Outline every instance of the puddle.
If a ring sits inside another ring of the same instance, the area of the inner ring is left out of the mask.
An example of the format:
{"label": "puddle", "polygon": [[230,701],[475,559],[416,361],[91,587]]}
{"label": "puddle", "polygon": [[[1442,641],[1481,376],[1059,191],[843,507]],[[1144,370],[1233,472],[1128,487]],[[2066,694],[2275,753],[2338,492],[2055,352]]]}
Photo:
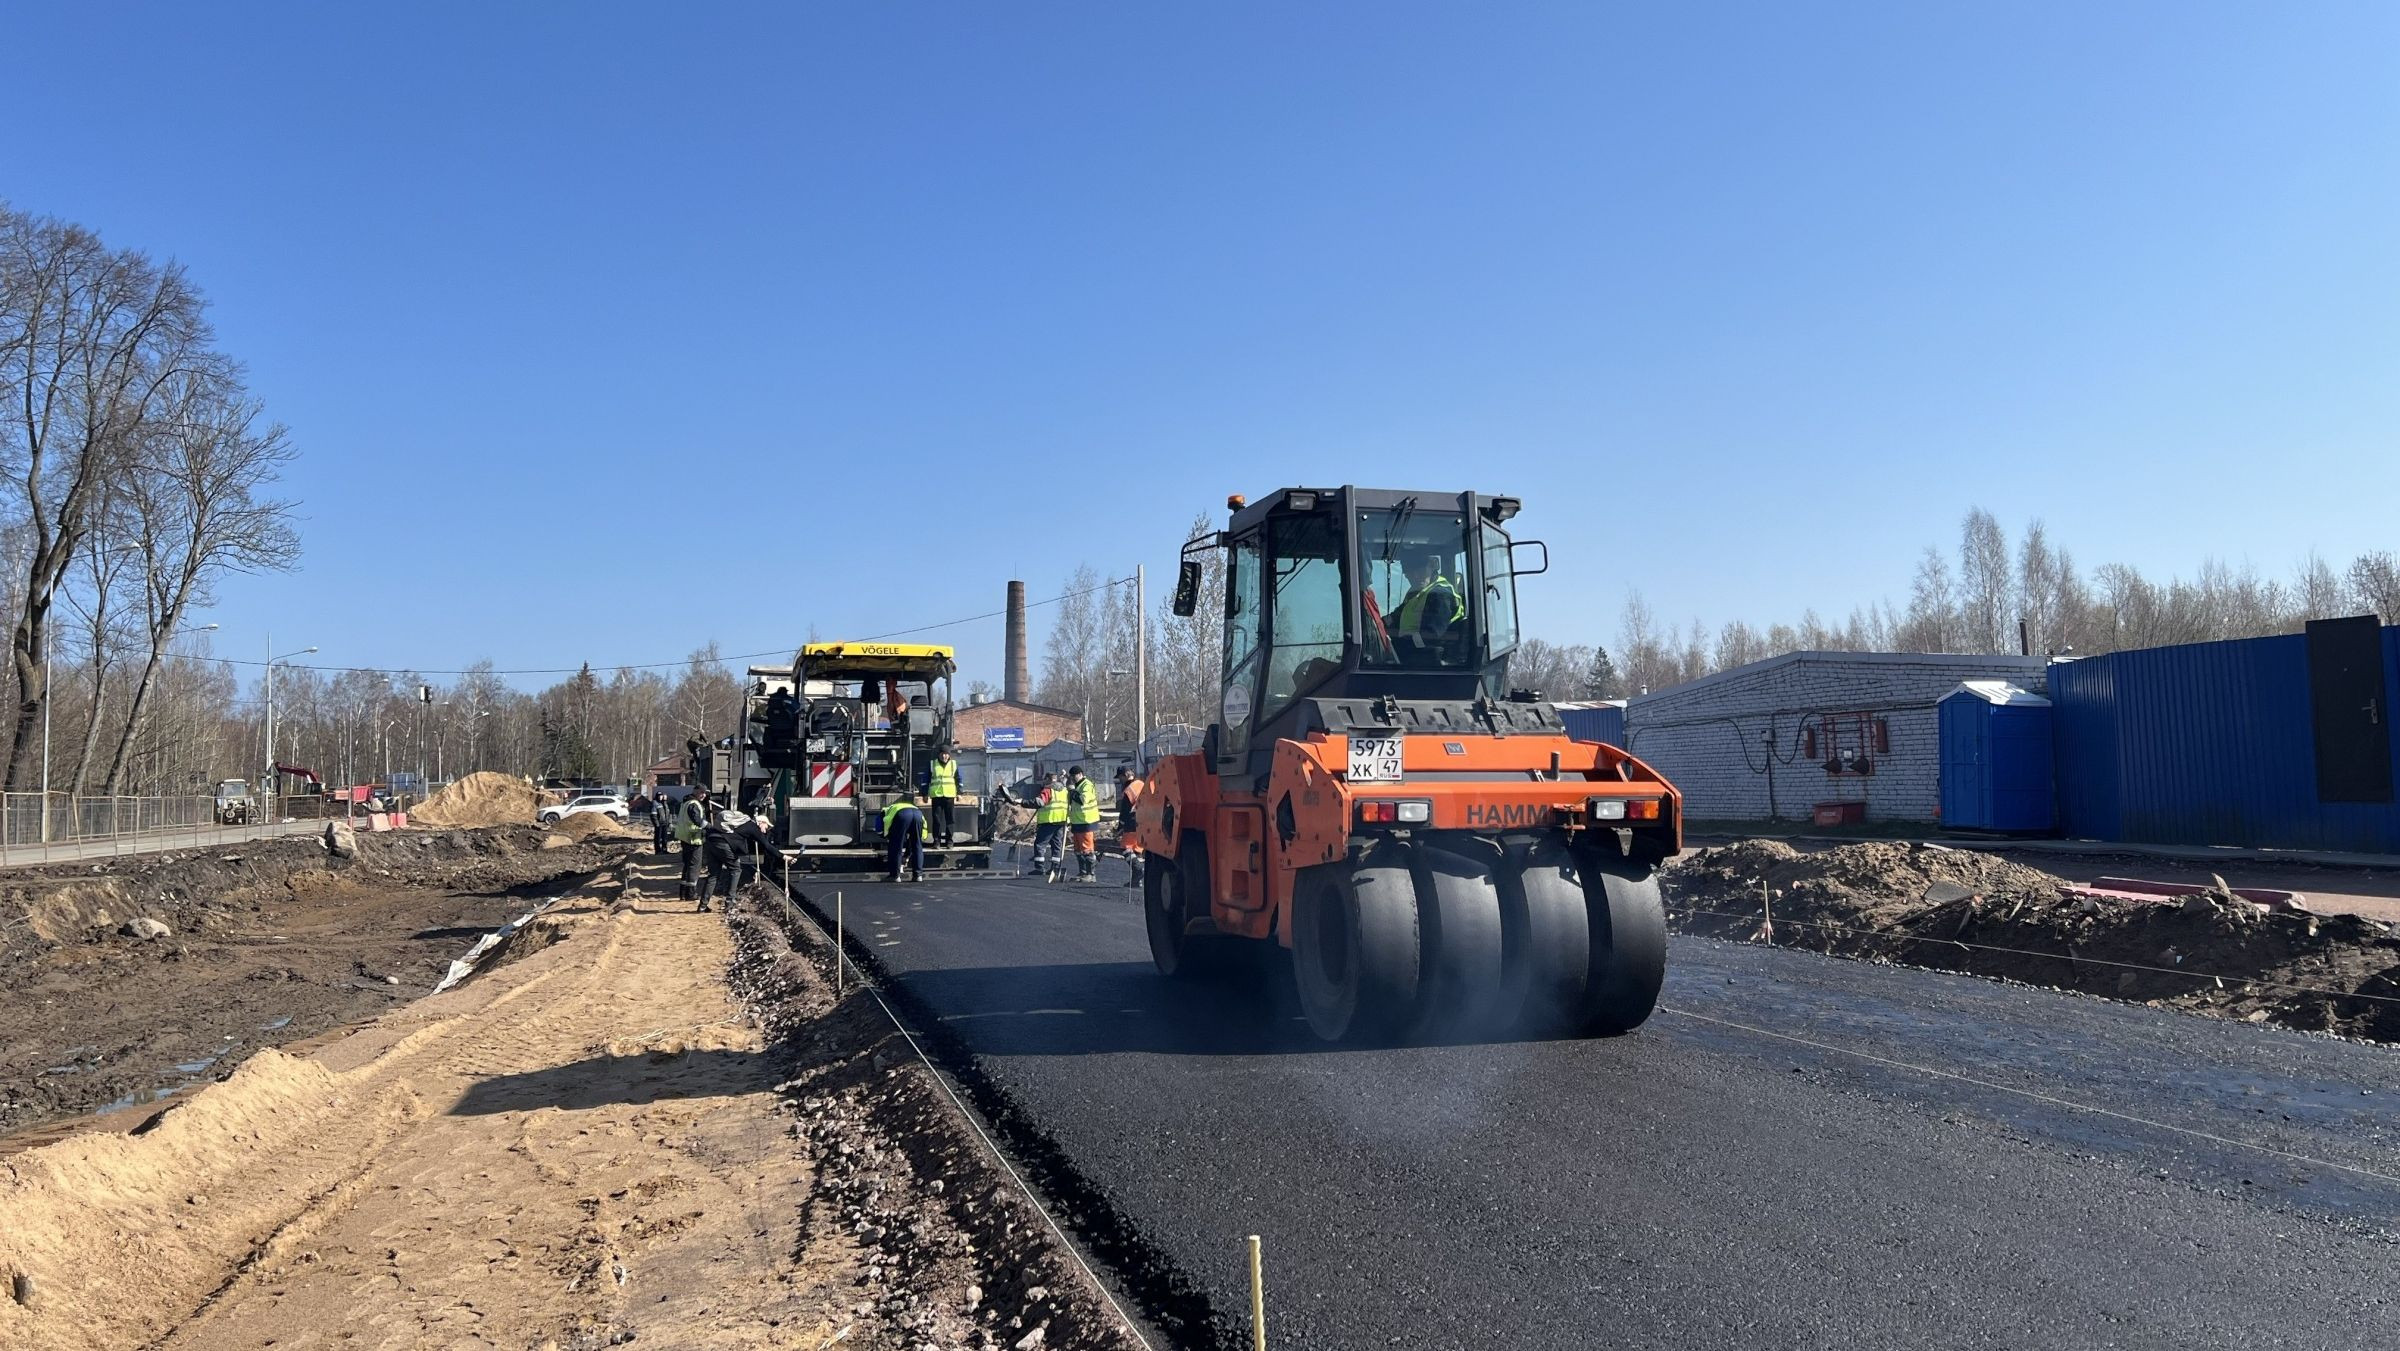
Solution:
{"label": "puddle", "polygon": [[175,1064],[173,1068],[179,1073],[187,1075],[198,1075],[205,1072],[223,1056],[221,1051],[199,1059]]}
{"label": "puddle", "polygon": [[293,1020],[293,1015],[284,1015],[260,1026],[260,1030],[264,1032],[272,1032],[279,1031],[289,1026]]}
{"label": "puddle", "polygon": [[174,1094],[181,1086],[169,1086],[149,1090],[145,1093],[140,1091],[133,1092],[91,1110],[90,1115],[104,1115],[136,1106],[145,1102],[156,1103]]}

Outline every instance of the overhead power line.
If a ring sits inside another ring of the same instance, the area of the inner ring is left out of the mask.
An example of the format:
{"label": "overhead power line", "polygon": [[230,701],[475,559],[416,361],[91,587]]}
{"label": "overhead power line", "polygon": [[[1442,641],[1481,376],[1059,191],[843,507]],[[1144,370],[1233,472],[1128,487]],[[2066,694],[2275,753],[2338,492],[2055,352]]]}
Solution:
{"label": "overhead power line", "polygon": [[[587,665],[596,671],[667,669],[688,666],[695,658],[688,656],[674,660],[626,663],[584,663],[574,667],[494,669],[488,673],[499,676],[575,675]],[[470,674],[473,668],[437,669],[402,666],[385,667],[320,665],[275,661],[277,668],[334,674],[361,673],[381,675],[405,672],[426,676]],[[1006,616],[1006,608],[843,641],[870,642],[934,631]],[[1133,583],[1133,577],[1106,580],[1097,585],[1027,603],[1027,610],[1057,604]],[[802,646],[797,642],[771,649],[720,656],[718,662],[729,663],[761,658],[791,656]],[[234,666],[263,667],[270,663],[257,659],[177,654],[174,659]]]}

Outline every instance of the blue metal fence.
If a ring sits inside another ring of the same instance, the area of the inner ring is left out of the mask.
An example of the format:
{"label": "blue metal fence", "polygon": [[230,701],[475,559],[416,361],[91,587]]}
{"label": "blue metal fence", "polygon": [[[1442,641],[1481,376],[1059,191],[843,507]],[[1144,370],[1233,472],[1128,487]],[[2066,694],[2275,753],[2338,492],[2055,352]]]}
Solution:
{"label": "blue metal fence", "polygon": [[1556,708],[1572,740],[1600,743],[1625,749],[1625,707],[1621,701],[1559,703]]}
{"label": "blue metal fence", "polygon": [[[2400,804],[2323,802],[2318,799],[2307,639],[2290,635],[2122,652],[2050,665],[2060,823],[2066,835],[2098,840],[2400,853]],[[2382,629],[2386,710],[2400,702],[2400,626]],[[2400,737],[2392,750],[2400,771]]]}

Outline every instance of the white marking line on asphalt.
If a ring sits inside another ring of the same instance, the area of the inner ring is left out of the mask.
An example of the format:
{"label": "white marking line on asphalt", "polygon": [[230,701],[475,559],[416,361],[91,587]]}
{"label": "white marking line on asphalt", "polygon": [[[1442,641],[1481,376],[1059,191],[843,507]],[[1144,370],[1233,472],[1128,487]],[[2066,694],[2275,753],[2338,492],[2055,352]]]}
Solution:
{"label": "white marking line on asphalt", "polygon": [[2345,1172],[2400,1187],[2400,1177],[2190,1128],[2178,1126],[1951,1071],[1887,1057],[1660,1004],[1662,1012],[1929,1076],[1960,1082],[2098,1116],[2102,1116],[2309,1165]]}
{"label": "white marking line on asphalt", "polygon": [[[932,1062],[908,1026],[882,998],[870,973],[860,970],[861,987],[873,998],[895,1029],[903,1036],[933,1079],[996,1160],[1056,1236],[1063,1250],[1080,1267],[1128,1332],[1147,1351],[1154,1351],[1149,1342],[1044,1205],[950,1084],[946,1076]],[[786,905],[791,914],[806,921],[833,950],[837,965],[845,961],[845,955],[813,916],[787,900]]]}

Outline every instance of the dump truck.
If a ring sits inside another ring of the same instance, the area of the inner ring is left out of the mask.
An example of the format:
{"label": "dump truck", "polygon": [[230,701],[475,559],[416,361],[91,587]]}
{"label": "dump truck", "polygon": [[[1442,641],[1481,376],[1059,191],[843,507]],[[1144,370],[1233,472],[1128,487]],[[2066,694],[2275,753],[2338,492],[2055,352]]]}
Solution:
{"label": "dump truck", "polygon": [[[950,683],[955,669],[954,650],[946,646],[868,642],[822,642],[803,645],[783,681],[754,677],[744,714],[744,736],[768,785],[777,842],[799,850],[796,866],[813,871],[870,871],[885,867],[882,813],[891,802],[921,789],[936,752],[952,743]],[[947,838],[936,838],[933,821],[927,821],[927,869],[988,868],[990,851],[979,797],[961,795]]]}
{"label": "dump truck", "polygon": [[1228,527],[1186,543],[1173,604],[1178,615],[1195,613],[1205,552],[1226,554],[1221,714],[1196,752],[1163,757],[1137,809],[1148,943],[1158,971],[1175,978],[1218,967],[1238,944],[1275,944],[1287,949],[1301,1006],[1313,1031],[1328,1042],[1615,1034],[1634,1029],[1652,1013],[1664,978],[1666,931],[1654,867],[1680,849],[1681,796],[1662,776],[1622,749],[1574,740],[1542,693],[1508,686],[1508,660],[1518,638],[1515,579],[1547,570],[1546,546],[1510,537],[1515,497],[1338,487],[1283,489],[1254,504],[1230,497]]}

